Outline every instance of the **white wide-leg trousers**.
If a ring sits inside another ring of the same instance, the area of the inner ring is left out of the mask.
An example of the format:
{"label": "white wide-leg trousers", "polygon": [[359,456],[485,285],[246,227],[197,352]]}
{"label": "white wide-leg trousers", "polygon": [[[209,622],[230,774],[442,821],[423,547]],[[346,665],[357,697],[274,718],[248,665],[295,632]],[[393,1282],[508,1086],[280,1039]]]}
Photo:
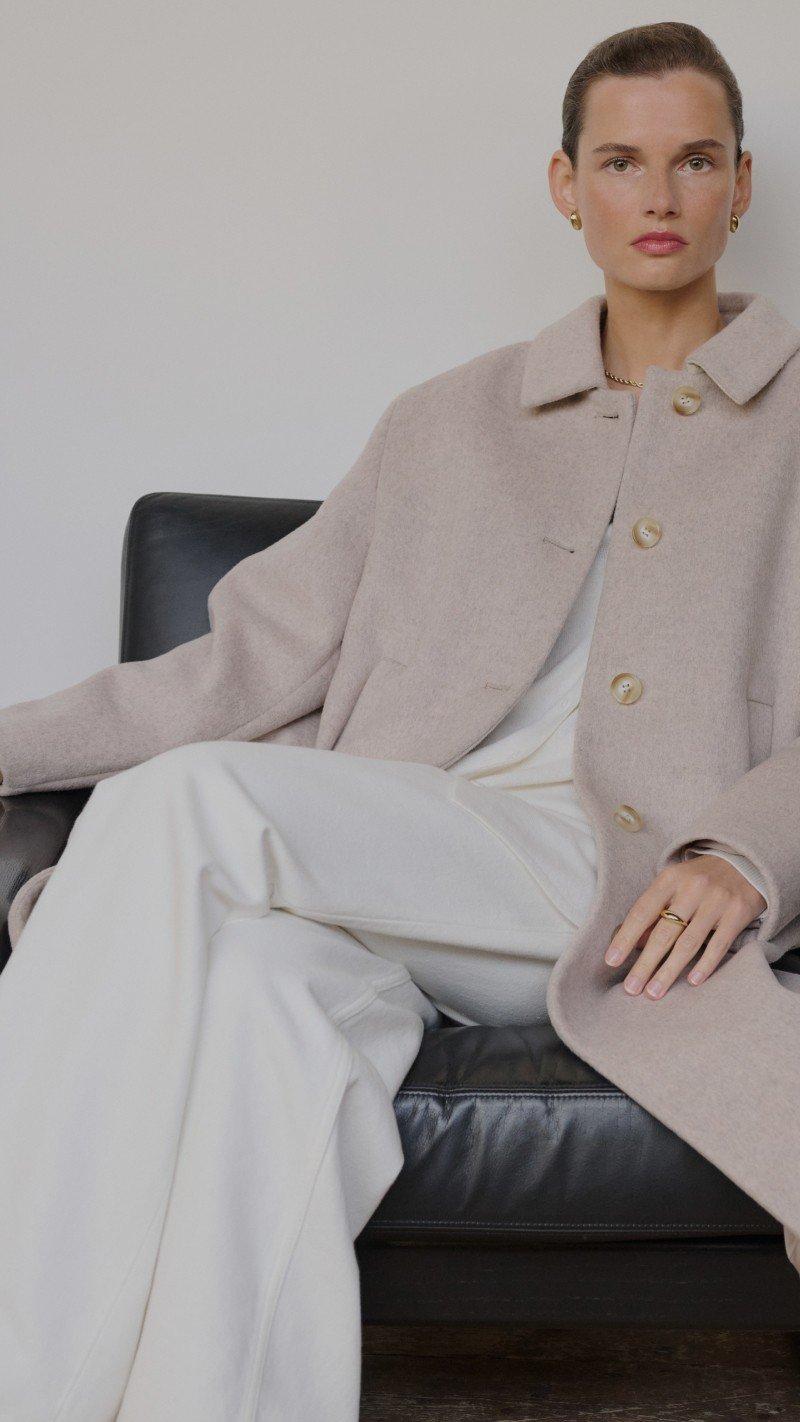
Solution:
{"label": "white wide-leg trousers", "polygon": [[279,744],[219,741],[179,746],[97,783],[0,977],[0,1422],[348,1422],[358,1422],[361,1373],[359,1276],[353,1243],[403,1166],[393,1099],[441,1006],[466,1023],[545,1020],[545,988],[564,921],[534,876],[481,819],[453,800],[454,777],[438,767]]}

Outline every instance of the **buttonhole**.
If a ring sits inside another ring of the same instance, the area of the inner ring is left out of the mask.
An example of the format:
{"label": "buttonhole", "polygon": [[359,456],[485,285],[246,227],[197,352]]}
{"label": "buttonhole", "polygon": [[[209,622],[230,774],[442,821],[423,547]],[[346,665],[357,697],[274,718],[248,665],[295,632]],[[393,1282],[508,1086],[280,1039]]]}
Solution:
{"label": "buttonhole", "polygon": [[494,683],[490,681],[486,681],[484,684],[485,687],[491,689],[506,690],[511,689],[511,684],[502,684]]}
{"label": "buttonhole", "polygon": [[563,549],[572,553],[576,550],[572,547],[570,547],[547,535],[543,535],[543,540],[551,543]]}

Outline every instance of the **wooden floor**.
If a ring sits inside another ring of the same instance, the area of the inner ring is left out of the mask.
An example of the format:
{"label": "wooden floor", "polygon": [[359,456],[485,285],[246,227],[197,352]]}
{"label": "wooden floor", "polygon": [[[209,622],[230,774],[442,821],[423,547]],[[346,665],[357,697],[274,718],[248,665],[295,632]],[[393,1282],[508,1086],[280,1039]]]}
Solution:
{"label": "wooden floor", "polygon": [[659,1329],[541,1329],[440,1326],[435,1329],[368,1325],[363,1328],[362,1422],[537,1422],[707,1422],[748,1422],[752,1419],[780,1418],[782,1422],[800,1422],[800,1335],[750,1332],[705,1332]]}

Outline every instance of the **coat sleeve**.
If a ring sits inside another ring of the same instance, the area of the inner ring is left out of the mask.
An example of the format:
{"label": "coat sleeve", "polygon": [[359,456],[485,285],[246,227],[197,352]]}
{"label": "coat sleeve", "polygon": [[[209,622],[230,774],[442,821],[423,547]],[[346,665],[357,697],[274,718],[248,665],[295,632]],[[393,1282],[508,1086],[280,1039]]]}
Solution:
{"label": "coat sleeve", "polygon": [[800,737],[791,743],[751,768],[727,787],[683,829],[667,840],[658,857],[655,872],[680,859],[683,848],[700,839],[712,839],[730,846],[734,852],[743,856],[757,868],[764,882],[758,886],[767,901],[759,937],[770,940],[800,914]]}
{"label": "coat sleeve", "polygon": [[0,795],[88,786],[178,744],[215,739],[254,740],[322,705],[335,669],[347,620],[362,574],[374,526],[376,497],[385,441],[398,396],[385,409],[355,463],[308,520],[267,548],[242,559],[215,584],[207,598],[210,631],[155,657],[111,665],[68,688],[37,699],[18,702],[0,710]]}

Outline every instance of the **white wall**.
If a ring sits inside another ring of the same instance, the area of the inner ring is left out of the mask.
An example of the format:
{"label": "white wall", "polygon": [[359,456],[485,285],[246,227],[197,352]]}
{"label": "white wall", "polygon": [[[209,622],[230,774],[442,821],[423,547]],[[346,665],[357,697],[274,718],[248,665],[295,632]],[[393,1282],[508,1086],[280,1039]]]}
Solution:
{"label": "white wall", "polygon": [[673,17],[699,23],[717,41],[738,77],[745,97],[746,144],[754,153],[754,201],[718,270],[718,287],[763,290],[800,321],[795,235],[800,156],[796,80],[800,11],[790,0],[771,0],[765,11],[731,0],[695,5],[545,3],[541,0],[290,0],[191,0],[5,0],[0,58],[2,342],[3,349],[0,538],[0,706],[57,690],[116,660],[121,542],[130,506],[145,491],[164,489],[323,498],[349,468],[386,403],[400,390],[492,347],[528,337],[602,286],[602,275],[550,200],[545,167],[560,142],[560,106],[567,78],[593,42],[628,25]]}

